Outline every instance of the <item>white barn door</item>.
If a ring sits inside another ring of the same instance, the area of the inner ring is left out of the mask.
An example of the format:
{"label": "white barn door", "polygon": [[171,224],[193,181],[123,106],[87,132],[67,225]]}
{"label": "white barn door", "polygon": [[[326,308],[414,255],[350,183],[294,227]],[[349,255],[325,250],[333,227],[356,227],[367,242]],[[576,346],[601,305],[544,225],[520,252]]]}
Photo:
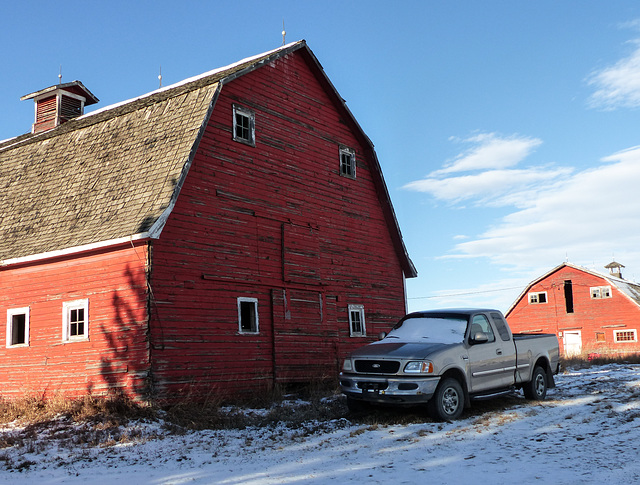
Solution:
{"label": "white barn door", "polygon": [[572,330],[570,331],[564,331],[563,335],[564,341],[564,352],[566,357],[577,356],[582,353],[582,349],[581,330]]}

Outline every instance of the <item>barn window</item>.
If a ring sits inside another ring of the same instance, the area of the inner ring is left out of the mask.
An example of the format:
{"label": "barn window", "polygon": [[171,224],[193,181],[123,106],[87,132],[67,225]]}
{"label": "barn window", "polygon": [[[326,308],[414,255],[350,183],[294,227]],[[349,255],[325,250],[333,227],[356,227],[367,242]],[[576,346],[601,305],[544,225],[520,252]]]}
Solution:
{"label": "barn window", "polygon": [[247,144],[251,146],[255,146],[255,113],[252,111],[233,104],[233,139],[236,141]]}
{"label": "barn window", "polygon": [[242,333],[258,333],[259,329],[258,324],[258,300],[255,298],[242,298],[238,298],[238,310],[239,332]]}
{"label": "barn window", "polygon": [[574,313],[573,293],[572,284],[572,280],[565,280],[564,283],[565,307],[567,315],[568,314]]}
{"label": "barn window", "polygon": [[366,331],[364,313],[364,305],[349,305],[348,308],[349,315],[350,335],[352,337],[366,336]]}
{"label": "barn window", "polygon": [[591,299],[599,299],[610,298],[612,297],[611,292],[611,287],[609,286],[603,286],[599,287],[591,287],[590,289]]}
{"label": "barn window", "polygon": [[614,340],[616,343],[633,342],[637,342],[637,331],[634,329],[630,330],[614,330]]}
{"label": "barn window", "polygon": [[340,147],[340,175],[346,176],[352,178],[356,178],[355,150],[345,147]]}
{"label": "barn window", "polygon": [[530,293],[528,294],[529,298],[529,303],[532,304],[540,304],[547,303],[547,292],[536,292],[534,293]]}
{"label": "barn window", "polygon": [[88,299],[63,302],[63,330],[62,328],[63,341],[67,341],[84,340],[88,339]]}
{"label": "barn window", "polygon": [[604,342],[606,341],[605,334],[604,332],[596,332],[595,334],[597,343],[598,342]]}
{"label": "barn window", "polygon": [[25,308],[17,308],[7,310],[7,320],[6,343],[6,347],[29,346],[29,307]]}

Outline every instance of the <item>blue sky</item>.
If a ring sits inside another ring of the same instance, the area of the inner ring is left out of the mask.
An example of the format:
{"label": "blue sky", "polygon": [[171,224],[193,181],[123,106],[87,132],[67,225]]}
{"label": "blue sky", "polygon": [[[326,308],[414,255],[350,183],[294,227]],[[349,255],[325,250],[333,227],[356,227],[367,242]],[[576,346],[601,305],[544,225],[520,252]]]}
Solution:
{"label": "blue sky", "polygon": [[93,110],[156,90],[161,67],[164,86],[280,46],[283,19],[289,42],[305,39],[376,148],[409,252],[420,276],[407,282],[410,310],[457,306],[491,306],[506,311],[528,282],[565,261],[600,271],[614,259],[625,265],[624,278],[640,280],[640,110],[640,3],[632,0],[592,1],[348,1],[140,1],[70,2],[4,2],[0,15],[0,141],[28,131],[33,120],[33,101],[19,101],[21,96],[55,84],[61,67],[64,82],[80,79],[101,101]]}

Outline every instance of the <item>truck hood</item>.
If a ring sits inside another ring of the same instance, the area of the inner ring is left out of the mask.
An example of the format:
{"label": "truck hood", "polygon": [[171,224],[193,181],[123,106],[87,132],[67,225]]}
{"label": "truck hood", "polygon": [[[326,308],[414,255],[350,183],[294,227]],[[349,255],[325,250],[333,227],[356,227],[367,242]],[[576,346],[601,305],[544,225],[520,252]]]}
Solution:
{"label": "truck hood", "polygon": [[436,352],[446,348],[454,347],[462,344],[427,343],[411,342],[390,342],[380,341],[365,346],[358,349],[351,353],[351,358],[368,358],[405,359],[409,358],[414,359],[424,359]]}

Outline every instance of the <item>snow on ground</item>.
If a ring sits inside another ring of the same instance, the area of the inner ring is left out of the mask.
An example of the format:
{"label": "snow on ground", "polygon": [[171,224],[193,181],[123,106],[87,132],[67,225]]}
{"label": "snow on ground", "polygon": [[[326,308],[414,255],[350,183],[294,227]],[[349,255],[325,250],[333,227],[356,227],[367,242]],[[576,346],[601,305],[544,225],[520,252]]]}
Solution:
{"label": "snow on ground", "polygon": [[[549,392],[548,400],[541,403],[530,403],[519,397],[507,398],[509,405],[482,405],[465,413],[462,420],[450,423],[435,423],[424,417],[424,422],[408,424],[359,424],[346,418],[321,422],[310,422],[301,427],[280,426],[239,430],[212,430],[178,434],[165,432],[160,423],[138,423],[130,425],[131,443],[105,447],[78,446],[72,449],[53,442],[44,443],[36,436],[27,448],[0,448],[0,484],[29,484],[88,483],[97,485],[121,482],[125,485],[142,484],[321,484],[331,482],[385,484],[444,483],[504,484],[523,483],[586,484],[607,482],[625,484],[640,483],[640,365],[611,364],[566,372],[556,377],[557,388]],[[0,434],[12,431],[0,428]]]}

